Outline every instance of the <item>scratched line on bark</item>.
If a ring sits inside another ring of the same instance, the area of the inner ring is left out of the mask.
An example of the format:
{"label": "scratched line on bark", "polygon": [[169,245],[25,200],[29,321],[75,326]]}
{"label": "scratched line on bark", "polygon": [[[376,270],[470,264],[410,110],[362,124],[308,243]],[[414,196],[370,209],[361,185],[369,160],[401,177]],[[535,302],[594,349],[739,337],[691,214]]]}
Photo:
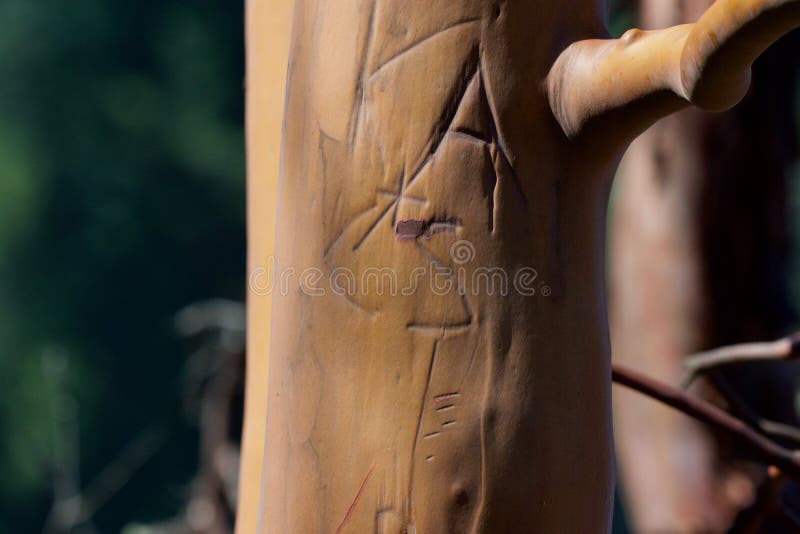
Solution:
{"label": "scratched line on bark", "polygon": [[429,35],[424,37],[405,48],[387,60],[373,71],[369,78],[370,80],[380,73],[386,67],[401,59],[410,52],[424,45],[448,32],[465,25],[478,23],[481,19],[469,19],[460,21],[454,23]]}
{"label": "scratched line on bark", "polygon": [[411,508],[413,501],[414,468],[416,464],[416,456],[418,444],[421,438],[422,427],[424,416],[425,403],[429,393],[438,350],[439,340],[435,340],[433,344],[427,376],[423,395],[420,401],[420,408],[417,420],[417,427],[411,453],[411,457],[408,492],[408,506]]}

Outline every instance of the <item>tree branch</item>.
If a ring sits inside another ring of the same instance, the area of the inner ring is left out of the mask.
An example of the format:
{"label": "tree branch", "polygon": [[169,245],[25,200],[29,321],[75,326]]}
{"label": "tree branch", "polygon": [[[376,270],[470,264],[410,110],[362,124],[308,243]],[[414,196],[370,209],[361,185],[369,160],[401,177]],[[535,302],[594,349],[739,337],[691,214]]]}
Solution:
{"label": "tree branch", "polygon": [[800,429],[791,425],[763,418],[753,409],[749,405],[721,375],[713,370],[709,370],[708,377],[713,387],[719,392],[729,405],[729,410],[751,427],[758,429],[761,433],[780,444],[795,450],[800,450]]}
{"label": "tree branch", "polygon": [[745,95],[750,84],[750,71],[753,61],[773,42],[800,25],[800,0],[716,0],[697,22],[654,31],[630,30],[618,40],[594,39],[575,42],[560,54],[548,75],[545,86],[552,112],[568,138],[575,139],[584,135],[599,136],[607,142],[621,142],[625,144],[660,118],[690,105],[711,111],[721,111],[732,107]]}
{"label": "tree branch", "polygon": [[688,387],[697,376],[717,368],[739,363],[762,361],[788,360],[800,357],[800,333],[796,333],[789,336],[772,342],[739,344],[698,353],[687,357],[685,361],[686,373],[682,381],[684,388]]}
{"label": "tree branch", "polygon": [[770,466],[776,466],[792,478],[800,481],[800,460],[796,454],[760,434],[742,421],[706,401],[693,397],[680,390],[667,385],[618,364],[612,364],[612,379],[618,384],[632,389],[672,407],[693,418],[710,426],[716,431],[731,439],[749,453],[752,459]]}

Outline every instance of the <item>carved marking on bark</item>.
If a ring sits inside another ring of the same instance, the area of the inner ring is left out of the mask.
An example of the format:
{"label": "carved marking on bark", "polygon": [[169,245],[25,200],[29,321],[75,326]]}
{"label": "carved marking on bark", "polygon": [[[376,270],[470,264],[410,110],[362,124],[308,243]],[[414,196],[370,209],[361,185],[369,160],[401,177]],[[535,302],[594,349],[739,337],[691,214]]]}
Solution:
{"label": "carved marking on bark", "polygon": [[[412,519],[427,520],[427,515],[414,518],[413,507],[424,506],[420,492],[438,467],[430,464],[450,439],[461,439],[461,414],[457,411],[464,379],[439,383],[447,353],[439,343],[472,332],[479,324],[462,277],[457,276],[452,261],[440,247],[450,238],[438,234],[459,232],[464,225],[449,200],[437,198],[446,183],[450,189],[470,180],[487,210],[487,221],[467,220],[467,226],[494,233],[509,190],[526,208],[528,201],[508,154],[493,100],[483,76],[480,40],[468,25],[477,23],[479,19],[461,20],[407,46],[376,67],[372,52],[381,46],[374,34],[381,8],[373,8],[363,49],[362,73],[356,87],[356,103],[347,140],[335,140],[320,130],[324,196],[325,241],[324,262],[331,269],[359,265],[377,248],[384,252],[393,245],[380,242],[393,233],[396,240],[413,242],[421,256],[412,248],[406,248],[410,265],[427,260],[442,269],[451,292],[457,291],[463,315],[453,293],[441,308],[447,313],[416,312],[406,319],[406,329],[417,338],[432,337],[431,361],[418,363],[429,366],[414,434],[405,438],[411,443],[409,475],[390,497],[384,487],[375,514],[375,532],[415,531]],[[403,83],[405,73],[411,73],[421,55],[409,55],[414,49],[425,55],[436,52],[439,45],[451,47],[464,44],[433,104],[420,115],[417,108],[408,108],[418,115],[401,114],[394,106],[392,87]],[[473,448],[455,455],[481,456],[481,485],[485,487],[485,436],[481,435],[479,449],[476,438]],[[337,532],[350,520],[351,529],[356,522],[350,517],[365,492],[370,470]],[[351,304],[373,314],[381,312],[381,305],[370,299],[366,307],[355,298],[344,295]],[[396,126],[398,120],[413,120],[414,127],[393,138],[387,126]],[[457,363],[469,375],[479,351],[476,346],[471,358]],[[463,172],[450,164],[453,156],[472,162]],[[482,434],[486,399],[477,409],[480,413]],[[472,522],[477,525],[483,508],[477,508]],[[402,460],[409,460],[407,447]],[[363,33],[365,19],[361,19],[360,26]],[[501,180],[513,180],[511,187]],[[474,406],[465,402],[465,410]],[[411,422],[406,431],[414,430]]]}
{"label": "carved marking on bark", "polygon": [[448,32],[465,25],[478,23],[481,19],[468,19],[466,20],[458,21],[432,34],[422,38],[406,48],[402,50],[375,69],[368,79],[371,80],[382,71],[385,67],[389,66],[396,61],[401,59],[409,52]]}
{"label": "carved marking on bark", "polygon": [[375,469],[376,465],[374,463],[369,470],[360,487],[355,497],[342,520],[336,530],[336,534],[340,534],[345,525],[350,518],[362,496],[369,480]]}
{"label": "carved marking on bark", "polygon": [[[456,88],[450,105],[446,106],[444,115],[432,132],[426,147],[417,159],[421,160],[409,180],[405,167],[398,180],[397,192],[390,193],[384,189],[379,189],[376,195],[389,195],[394,197],[389,205],[382,210],[361,238],[354,244],[353,253],[358,250],[391,211],[393,215],[392,226],[396,225],[396,217],[400,201],[406,198],[404,193],[414,182],[422,170],[426,167],[440,147],[451,126],[470,83],[462,83],[460,87]],[[470,72],[473,68],[477,70],[478,56],[478,48],[476,44],[474,54],[470,55],[464,68],[465,72]],[[400,59],[404,54],[420,45],[429,41],[432,36],[417,43],[395,58]],[[473,22],[458,23],[433,35],[440,35],[451,29]],[[328,247],[328,251],[344,233],[345,229],[339,235]],[[370,80],[382,70],[388,63],[382,66],[371,76]],[[323,153],[323,171],[328,168]],[[353,217],[355,221],[366,211]],[[376,209],[379,205],[376,197],[376,204],[372,209]],[[350,145],[354,147],[355,141],[351,140]],[[417,201],[426,201],[418,198],[413,199]]]}
{"label": "carved marking on bark", "polygon": [[439,340],[434,340],[433,345],[428,372],[426,380],[426,384],[420,404],[420,408],[414,442],[412,447],[411,456],[408,492],[408,497],[409,517],[411,512],[413,493],[414,469],[416,462],[416,452],[422,430],[422,424],[424,416],[425,402],[428,397],[429,391],[437,354]]}
{"label": "carved marking on bark", "polygon": [[[461,280],[450,269],[450,275],[449,277],[457,289],[462,302],[467,318],[464,322],[445,324],[447,323],[431,324],[409,323],[406,329],[419,331],[430,334],[445,333],[463,333],[473,326],[474,315],[470,305],[466,297],[466,291],[461,284]],[[447,269],[446,265],[433,254],[428,248],[423,246],[418,239],[416,242],[418,248],[436,264],[439,268]]]}
{"label": "carved marking on bark", "polygon": [[450,131],[449,134],[453,136],[459,137],[468,141],[473,142],[483,145],[491,143],[491,139],[486,139],[482,138],[480,132],[475,132],[469,129],[461,127],[455,129]]}
{"label": "carved marking on bark", "polygon": [[[429,201],[426,199],[412,196],[408,195],[404,195],[402,199],[403,200],[419,204],[425,204]],[[394,191],[391,191],[383,189],[379,189],[378,193],[385,196],[389,196],[396,197],[398,192]]]}
{"label": "carved marking on bark", "polygon": [[528,202],[527,197],[513,167],[503,132],[501,128],[495,102],[491,89],[483,75],[482,63],[486,59],[481,55],[478,73],[480,76],[481,94],[486,99],[492,118],[490,125],[492,137],[497,145],[505,163],[511,173],[511,177],[524,204],[527,208]]}
{"label": "carved marking on bark", "polygon": [[484,184],[486,191],[491,191],[491,192],[488,198],[489,202],[489,214],[488,229],[490,233],[493,233],[496,226],[497,212],[496,208],[498,199],[498,176],[497,153],[496,144],[494,143],[485,146],[485,151],[487,156],[493,164],[494,170],[494,174],[489,178],[488,183]]}
{"label": "carved marking on bark", "polygon": [[462,395],[458,392],[450,392],[452,393],[447,393],[439,395],[433,398],[435,403],[440,403],[456,399]]}
{"label": "carved marking on bark", "polygon": [[444,232],[456,232],[462,225],[460,219],[454,217],[441,220],[399,220],[395,226],[395,230],[398,240],[415,240],[419,238],[423,238],[430,239],[433,235]]}
{"label": "carved marking on bark", "polygon": [[365,88],[367,80],[367,66],[375,36],[376,16],[376,10],[377,2],[373,2],[370,7],[368,30],[364,43],[362,46],[363,52],[360,61],[362,74],[361,75],[356,89],[355,108],[351,116],[350,132],[348,145],[355,150],[355,145],[354,140],[358,137],[360,125],[360,119],[361,111],[364,107],[365,92]]}
{"label": "carved marking on bark", "polygon": [[[352,250],[355,252],[362,246],[367,239],[384,219],[388,213],[397,207],[400,193],[398,193],[394,200],[385,208],[371,224],[367,230],[359,240],[357,241]],[[369,210],[371,211],[378,208],[378,204]]]}
{"label": "carved marking on bark", "polygon": [[405,327],[410,331],[415,331],[430,335],[435,335],[439,336],[445,333],[457,333],[459,334],[464,333],[473,325],[469,322],[465,322],[460,324],[429,324],[431,325],[411,323]]}
{"label": "carved marking on bark", "polygon": [[479,61],[479,46],[477,42],[472,51],[465,62],[463,70],[463,74],[460,78],[462,81],[460,85],[454,88],[449,104],[445,108],[443,115],[435,126],[428,141],[419,161],[410,179],[405,187],[409,187],[418,177],[423,169],[431,162],[433,157],[438,151],[447,134],[451,129],[459,108],[461,102],[466,94],[469,87],[469,73],[476,69]]}

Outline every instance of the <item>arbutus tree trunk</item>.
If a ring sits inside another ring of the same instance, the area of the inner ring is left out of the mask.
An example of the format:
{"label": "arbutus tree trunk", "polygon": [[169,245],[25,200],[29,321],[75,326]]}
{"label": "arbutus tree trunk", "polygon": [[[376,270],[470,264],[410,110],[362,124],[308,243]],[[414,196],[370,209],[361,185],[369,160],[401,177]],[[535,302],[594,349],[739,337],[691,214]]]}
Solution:
{"label": "arbutus tree trunk", "polygon": [[236,530],[241,534],[256,532],[258,518],[266,429],[271,304],[275,283],[274,273],[275,235],[281,127],[284,107],[285,85],[294,0],[246,0],[247,70],[246,82],[248,175],[247,180],[248,253],[247,302],[247,353],[245,414],[240,463]]}
{"label": "arbutus tree trunk", "polygon": [[[628,151],[617,180],[610,229],[611,248],[609,300],[614,360],[677,385],[683,374],[683,358],[696,351],[737,342],[772,339],[785,333],[794,318],[789,303],[787,268],[788,251],[787,188],[788,164],[796,153],[795,108],[798,39],[792,35],[764,55],[754,67],[752,90],[739,107],[722,115],[709,115],[691,109],[663,120],[639,138]],[[663,406],[621,389],[614,391],[615,432],[621,479],[633,525],[638,533],[725,531],[737,513],[751,499],[758,476],[750,468],[726,462],[725,444],[719,443],[699,424]],[[715,373],[715,380],[734,391],[762,416],[794,423],[793,398],[798,370],[761,364]],[[671,2],[641,0],[641,22],[648,29],[693,21],[712,3],[706,0]],[[703,393],[712,400],[720,395],[706,383]]]}
{"label": "arbutus tree trunk", "polygon": [[620,40],[605,39],[604,6],[592,1],[552,2],[299,0],[295,11],[281,157],[276,273],[287,284],[274,294],[270,349],[267,427],[260,532],[595,532],[609,526],[612,489],[610,409],[610,368],[604,294],[603,248],[607,198],[615,166],[629,141],[656,119],[694,104],[710,110],[733,106],[747,90],[750,63],[775,39],[800,23],[798,0],[721,0],[695,24],[651,33],[632,31]]}

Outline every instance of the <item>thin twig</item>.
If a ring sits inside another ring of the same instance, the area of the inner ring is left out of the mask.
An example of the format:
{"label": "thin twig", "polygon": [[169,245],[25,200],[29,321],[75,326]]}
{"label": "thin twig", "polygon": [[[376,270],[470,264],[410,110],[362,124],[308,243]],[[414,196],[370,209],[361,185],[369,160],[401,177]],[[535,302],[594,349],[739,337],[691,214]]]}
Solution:
{"label": "thin twig", "polygon": [[712,371],[707,374],[712,385],[722,396],[728,404],[731,412],[746,423],[774,441],[793,450],[800,450],[800,429],[791,425],[766,419],[760,416],[724,378],[716,372]]}
{"label": "thin twig", "polygon": [[750,453],[753,459],[768,465],[773,465],[779,468],[792,478],[800,480],[800,461],[793,452],[781,446],[759,433],[737,418],[707,402],[689,395],[680,390],[664,384],[618,364],[612,364],[612,375],[614,382],[632,389],[674,408],[695,419],[712,427],[717,431],[731,438]]}
{"label": "thin twig", "polygon": [[764,433],[773,439],[793,444],[791,448],[800,449],[800,429],[791,425],[779,422],[761,418],[757,422],[759,428]]}
{"label": "thin twig", "polygon": [[790,336],[771,342],[737,344],[691,355],[685,359],[686,374],[683,380],[684,389],[690,385],[699,375],[714,369],[732,364],[759,361],[788,360],[800,357],[800,333],[796,333]]}

